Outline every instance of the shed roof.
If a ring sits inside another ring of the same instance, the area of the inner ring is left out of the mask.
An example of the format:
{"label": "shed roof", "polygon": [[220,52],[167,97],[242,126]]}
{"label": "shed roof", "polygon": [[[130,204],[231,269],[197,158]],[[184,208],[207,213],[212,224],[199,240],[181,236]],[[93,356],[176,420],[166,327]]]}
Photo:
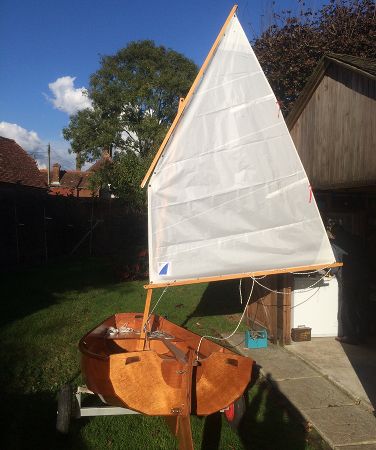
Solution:
{"label": "shed roof", "polygon": [[328,53],[321,58],[294,105],[286,119],[286,122],[289,129],[293,129],[292,128],[314,92],[324,76],[330,64],[336,64],[348,69],[356,72],[366,77],[376,80],[376,59],[370,58],[365,58],[348,55],[332,53]]}
{"label": "shed roof", "polygon": [[30,155],[20,146],[14,140],[0,136],[0,182],[5,183],[17,184],[31,187],[42,188],[46,188],[46,184],[37,167],[36,163]]}

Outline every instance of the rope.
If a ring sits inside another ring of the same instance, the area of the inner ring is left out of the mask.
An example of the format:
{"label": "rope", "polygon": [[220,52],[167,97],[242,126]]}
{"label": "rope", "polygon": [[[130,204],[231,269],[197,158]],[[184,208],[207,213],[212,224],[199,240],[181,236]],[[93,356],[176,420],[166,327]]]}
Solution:
{"label": "rope", "polygon": [[[327,269],[329,270],[318,280],[311,285],[306,288],[302,289],[296,289],[296,291],[300,292],[304,292],[309,291],[317,284],[323,280],[329,273],[331,269]],[[274,290],[262,284],[258,281],[258,279],[251,277],[258,285],[267,290],[270,292],[272,292],[278,294],[285,295],[285,293],[284,291],[280,291]]]}
{"label": "rope", "polygon": [[140,332],[135,330],[132,328],[127,326],[127,322],[124,326],[117,328],[113,327],[109,327],[106,332],[106,335],[110,336],[114,336],[118,334],[130,333],[134,333],[139,334]]}
{"label": "rope", "polygon": [[[203,339],[208,338],[216,340],[223,341],[227,340],[233,336],[237,331],[243,319],[251,298],[253,292],[255,281],[254,277],[252,279],[253,281],[249,296],[248,297],[246,304],[240,319],[236,327],[232,333],[226,337],[220,338],[208,335],[206,335],[202,336],[197,347],[196,352],[196,361],[199,361],[199,353],[201,345]],[[241,289],[241,285],[242,279],[240,279],[239,286],[239,291],[242,299]]]}
{"label": "rope", "polygon": [[295,305],[290,307],[290,309],[293,309],[305,303],[309,300],[314,296],[315,296],[318,291],[320,290],[320,285],[313,293],[313,294],[308,297],[308,298],[301,302]]}
{"label": "rope", "polygon": [[321,271],[325,269],[317,269],[313,271],[296,272],[288,272],[294,275],[302,275],[313,274],[321,272]]}
{"label": "rope", "polygon": [[164,289],[162,293],[157,301],[149,314],[144,326],[144,330],[145,332],[148,325],[149,321],[153,313],[157,307],[162,298],[167,290],[169,286],[167,285]]}
{"label": "rope", "polygon": [[[295,308],[305,303],[315,296],[319,290],[320,290],[321,286],[318,286],[313,293],[313,294],[308,297],[308,298],[293,306],[286,305],[284,304],[280,305],[276,304],[269,304],[268,306],[278,307],[280,308],[285,307],[289,307],[290,310]],[[293,291],[302,292],[308,292],[312,290],[314,286],[320,282],[321,280],[327,276],[331,269],[327,269],[329,270],[318,280],[310,286],[308,288],[300,289],[296,289]],[[278,294],[285,295],[286,293],[284,292],[273,290],[265,286],[260,283],[258,283],[257,279],[255,279],[256,283],[260,285],[262,287],[271,292]],[[263,298],[256,301],[257,304],[260,300],[263,305],[265,310],[266,315],[268,315],[268,311],[263,302]],[[316,272],[312,272],[310,273],[315,273],[320,271],[314,271]]]}

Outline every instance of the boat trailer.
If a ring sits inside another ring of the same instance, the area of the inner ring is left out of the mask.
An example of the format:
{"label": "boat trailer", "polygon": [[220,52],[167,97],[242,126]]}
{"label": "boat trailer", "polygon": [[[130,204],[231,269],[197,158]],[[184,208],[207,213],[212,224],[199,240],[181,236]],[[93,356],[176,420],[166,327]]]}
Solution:
{"label": "boat trailer", "polygon": [[[71,384],[65,384],[58,393],[57,402],[57,407],[56,430],[62,434],[69,434],[70,423],[72,419],[79,419],[83,417],[113,416],[122,415],[136,415],[141,413],[133,410],[121,407],[113,406],[108,405],[100,395],[94,393],[85,386],[78,386],[75,390]],[[246,407],[244,395],[228,407],[219,411],[224,414],[232,428],[237,428],[240,421],[245,412]],[[83,400],[83,395],[90,395],[90,401]]]}

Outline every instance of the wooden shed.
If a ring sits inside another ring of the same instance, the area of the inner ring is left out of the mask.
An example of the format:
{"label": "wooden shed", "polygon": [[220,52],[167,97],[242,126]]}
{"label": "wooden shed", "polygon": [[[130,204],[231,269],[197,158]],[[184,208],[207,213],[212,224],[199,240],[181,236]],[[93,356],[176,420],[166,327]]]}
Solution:
{"label": "wooden shed", "polygon": [[[323,219],[326,224],[336,223],[342,226],[348,235],[358,242],[363,254],[357,258],[357,262],[351,261],[357,273],[359,288],[363,291],[362,307],[364,335],[376,335],[376,284],[371,275],[376,269],[374,253],[376,249],[376,60],[344,55],[330,54],[322,58],[287,118],[287,124],[312,186]],[[363,270],[364,276],[358,276]]]}
{"label": "wooden shed", "polygon": [[314,189],[334,189],[376,185],[376,60],[367,60],[351,56],[331,54],[322,58],[295,104],[287,119],[287,124],[304,166]]}
{"label": "wooden shed", "polygon": [[[363,261],[370,273],[374,273],[376,269],[374,253],[376,249],[376,60],[368,60],[347,55],[329,54],[321,59],[287,118],[287,124],[309,179],[325,224],[329,222],[340,224],[352,235],[361,241],[364,249]],[[285,278],[267,281],[280,291],[286,291],[288,295],[283,296],[263,290],[258,293],[259,301],[255,301],[248,311],[249,322],[267,328],[272,341],[278,341],[283,344],[290,343],[290,331],[294,323],[294,311],[297,296],[295,291],[290,295],[290,285],[294,290],[294,280]],[[365,282],[367,286],[363,314],[370,319],[365,325],[367,334],[376,335],[376,282],[369,276]],[[336,314],[332,308],[337,305],[337,298],[332,289],[330,296],[334,298],[325,298],[316,309],[312,307],[306,314],[307,318],[305,325],[310,326],[313,311],[318,311],[317,325],[330,314],[337,327]],[[314,297],[296,310],[303,317],[302,309],[316,301]]]}

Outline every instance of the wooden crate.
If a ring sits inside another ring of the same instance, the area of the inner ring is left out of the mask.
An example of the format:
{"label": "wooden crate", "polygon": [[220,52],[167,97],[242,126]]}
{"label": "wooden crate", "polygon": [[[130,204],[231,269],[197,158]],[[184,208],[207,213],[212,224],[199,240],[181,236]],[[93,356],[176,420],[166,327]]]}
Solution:
{"label": "wooden crate", "polygon": [[294,342],[309,341],[311,340],[311,328],[309,327],[298,327],[296,328],[292,328],[291,331],[291,338]]}

